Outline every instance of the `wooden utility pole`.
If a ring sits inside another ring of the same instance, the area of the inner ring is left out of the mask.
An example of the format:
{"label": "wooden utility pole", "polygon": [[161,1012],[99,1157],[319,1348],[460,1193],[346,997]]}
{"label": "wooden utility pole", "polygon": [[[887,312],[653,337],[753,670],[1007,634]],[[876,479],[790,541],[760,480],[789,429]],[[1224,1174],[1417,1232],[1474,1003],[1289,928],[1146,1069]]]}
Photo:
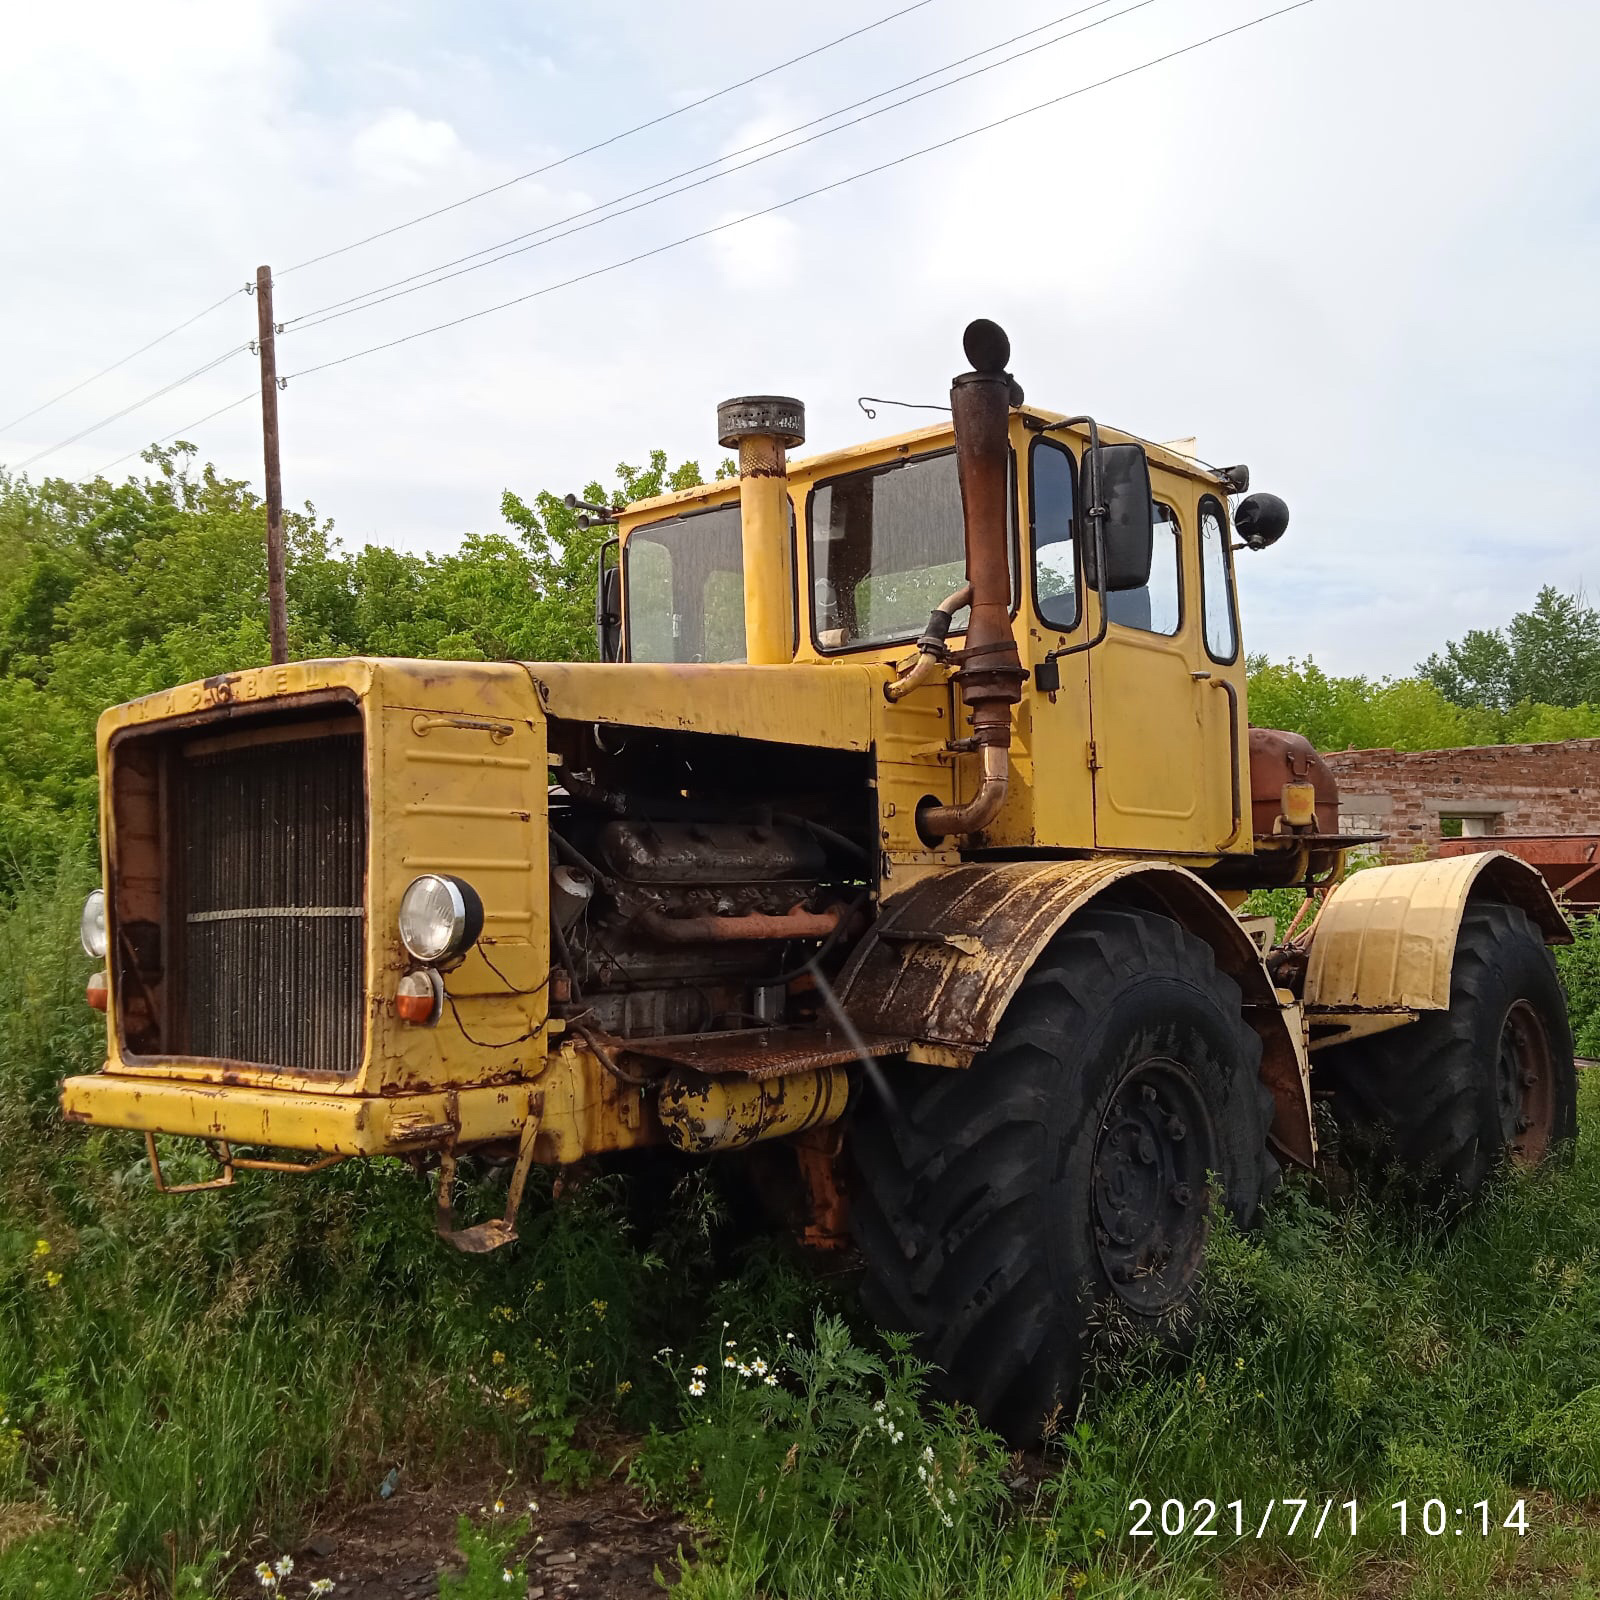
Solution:
{"label": "wooden utility pole", "polygon": [[278,383],[276,371],[271,267],[264,265],[258,267],[256,282],[267,522],[267,556],[269,619],[272,663],[281,664],[288,660],[282,494],[280,468],[278,406]]}

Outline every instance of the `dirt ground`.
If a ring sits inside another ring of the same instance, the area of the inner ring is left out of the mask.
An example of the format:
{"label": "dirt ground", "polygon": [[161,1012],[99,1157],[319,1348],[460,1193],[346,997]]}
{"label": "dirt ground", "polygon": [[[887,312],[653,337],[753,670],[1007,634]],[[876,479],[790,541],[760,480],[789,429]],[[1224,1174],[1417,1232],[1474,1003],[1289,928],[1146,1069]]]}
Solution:
{"label": "dirt ground", "polygon": [[[429,1600],[438,1593],[440,1573],[463,1570],[456,1548],[456,1522],[464,1512],[479,1521],[497,1498],[504,1501],[508,1522],[536,1500],[529,1536],[516,1550],[519,1558],[537,1536],[541,1539],[527,1558],[528,1587],[518,1600],[659,1600],[664,1591],[653,1575],[657,1568],[669,1583],[678,1576],[678,1553],[692,1551],[692,1531],[671,1514],[651,1514],[627,1485],[608,1483],[566,1495],[521,1484],[503,1477],[410,1489],[402,1478],[389,1499],[378,1498],[316,1524],[294,1556],[293,1576],[283,1587],[284,1595],[303,1596],[312,1580],[331,1579],[335,1585],[329,1600]],[[276,1558],[282,1551],[254,1551],[232,1588],[239,1600],[263,1594],[251,1573],[256,1560]]]}

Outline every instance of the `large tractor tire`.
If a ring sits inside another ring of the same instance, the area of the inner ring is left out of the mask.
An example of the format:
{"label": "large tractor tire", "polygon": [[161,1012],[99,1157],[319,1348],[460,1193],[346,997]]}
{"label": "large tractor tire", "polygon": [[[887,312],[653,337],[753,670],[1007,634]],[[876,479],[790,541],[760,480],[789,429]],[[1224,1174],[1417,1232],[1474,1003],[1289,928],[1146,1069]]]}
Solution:
{"label": "large tractor tire", "polygon": [[1239,987],[1217,969],[1210,947],[1166,916],[1091,907],[1054,939],[1016,993],[990,1046],[965,1070],[915,1067],[893,1079],[897,1105],[867,1104],[849,1134],[857,1180],[852,1223],[868,1267],[862,1295],[881,1325],[914,1332],[948,1392],[1016,1444],[1032,1442],[1079,1392],[1095,1330],[1114,1304],[1137,1326],[1170,1337],[1187,1325],[1211,1227],[1214,1178],[1230,1215],[1247,1226],[1280,1173],[1265,1143],[1272,1103],[1258,1076],[1261,1040],[1243,1018]]}
{"label": "large tractor tire", "polygon": [[1569,1147],[1576,1133],[1576,1078],[1570,1022],[1556,967],[1537,926],[1520,909],[1495,903],[1472,903],[1463,916],[1454,957],[1449,1010],[1425,1013],[1415,1024],[1317,1054],[1317,1073],[1334,1088],[1331,1104],[1346,1165],[1379,1183],[1397,1174],[1432,1202],[1451,1208],[1474,1197],[1502,1163],[1533,1166]]}

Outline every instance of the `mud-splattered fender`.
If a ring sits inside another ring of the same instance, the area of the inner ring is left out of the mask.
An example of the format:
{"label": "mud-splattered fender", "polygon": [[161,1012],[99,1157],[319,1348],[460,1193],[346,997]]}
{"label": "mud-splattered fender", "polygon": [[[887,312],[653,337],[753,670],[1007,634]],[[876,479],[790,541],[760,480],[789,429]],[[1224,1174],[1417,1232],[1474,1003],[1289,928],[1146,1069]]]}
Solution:
{"label": "mud-splattered fender", "polygon": [[1304,1034],[1293,997],[1275,989],[1257,948],[1225,903],[1192,872],[1167,862],[1100,858],[1088,860],[968,863],[929,877],[891,900],[838,981],[839,998],[853,1019],[866,1031],[901,1035],[919,1041],[914,1055],[952,1067],[967,1067],[991,1040],[1008,1004],[1041,952],[1070,917],[1095,900],[1149,909],[1171,917],[1211,946],[1220,968],[1240,985],[1246,1017],[1263,1039],[1262,1078],[1275,1098],[1273,1138],[1286,1157],[1306,1165],[1315,1159]]}

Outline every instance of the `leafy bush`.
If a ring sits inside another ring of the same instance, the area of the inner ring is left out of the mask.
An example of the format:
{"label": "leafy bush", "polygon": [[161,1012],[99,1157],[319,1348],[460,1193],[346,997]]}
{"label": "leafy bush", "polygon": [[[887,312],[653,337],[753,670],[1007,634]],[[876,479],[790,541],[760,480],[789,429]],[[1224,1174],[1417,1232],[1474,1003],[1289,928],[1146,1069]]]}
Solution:
{"label": "leafy bush", "polygon": [[1571,946],[1556,947],[1556,957],[1568,997],[1577,1054],[1593,1059],[1600,1058],[1600,917],[1590,916],[1573,919],[1574,942]]}

